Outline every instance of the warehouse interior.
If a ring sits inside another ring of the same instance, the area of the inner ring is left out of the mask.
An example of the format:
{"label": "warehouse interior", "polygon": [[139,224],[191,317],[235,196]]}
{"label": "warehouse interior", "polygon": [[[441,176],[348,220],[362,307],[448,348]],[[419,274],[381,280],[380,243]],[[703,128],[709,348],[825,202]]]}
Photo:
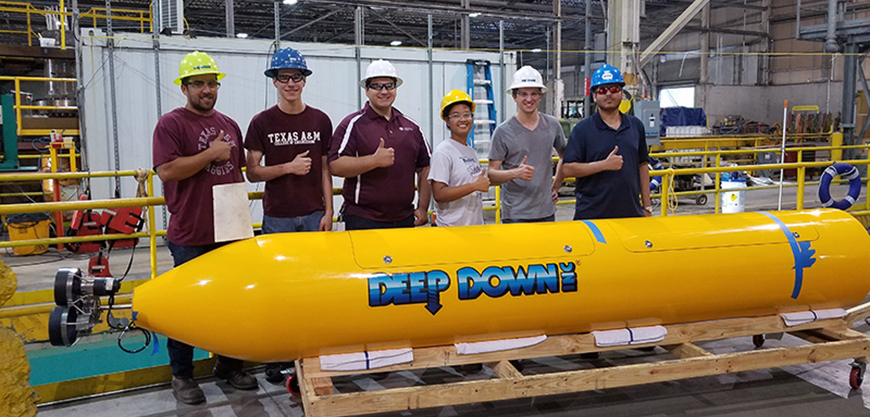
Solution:
{"label": "warehouse interior", "polygon": [[[282,100],[263,73],[277,50],[290,47],[303,54],[312,73],[306,80],[305,103],[326,113],[334,126],[367,103],[366,88],[359,84],[368,66],[379,59],[390,60],[403,80],[394,105],[417,124],[431,149],[451,138],[440,113],[442,98],[449,90],[464,90],[478,103],[468,141],[485,167],[495,128],[521,111],[509,89],[516,71],[527,65],[540,72],[546,90],[537,111],[558,118],[567,139],[577,124],[598,111],[588,88],[593,72],[607,64],[623,72],[625,99],[618,109],[647,123],[653,215],[656,219],[762,212],[825,210],[825,191],[848,215],[839,221],[870,232],[870,201],[867,197],[870,133],[870,2],[857,0],[147,0],[34,0],[26,2],[0,1],[0,97],[2,101],[2,158],[0,162],[0,215],[3,219],[0,291],[0,368],[9,378],[0,384],[0,415],[260,416],[343,415],[424,416],[715,415],[719,416],[868,415],[870,390],[860,388],[870,349],[870,305],[859,284],[856,305],[844,305],[834,298],[804,305],[821,324],[792,328],[774,316],[729,318],[721,327],[704,322],[669,324],[666,342],[598,349],[590,333],[549,335],[548,344],[471,359],[459,359],[453,346],[423,346],[411,365],[328,374],[318,358],[298,358],[296,368],[316,369],[307,377],[289,370],[283,383],[266,382],[262,362],[244,362],[259,384],[255,391],[243,392],[212,376],[213,353],[196,349],[195,374],[209,401],[198,405],[184,404],[174,398],[164,336],[135,326],[129,307],[134,290],[174,268],[166,237],[170,217],[160,179],[152,170],[152,140],[159,118],[186,103],[185,93],[174,83],[183,57],[196,50],[212,56],[224,72],[217,109],[237,121],[243,133],[253,117]],[[122,276],[118,293],[96,298],[96,313],[63,316],[72,338],[56,346],[49,321],[61,290],[58,268],[80,268],[88,278]],[[655,280],[690,273],[699,280],[744,261],[723,250],[714,261],[690,258],[644,274]],[[246,181],[253,233],[259,236],[264,216],[263,183]],[[485,225],[502,228],[501,188],[495,185],[482,195]],[[574,214],[575,181],[568,177],[558,190],[556,223],[569,222]],[[801,238],[822,241],[821,232],[800,233],[786,230],[798,272]],[[109,224],[117,212],[139,219],[131,228]],[[343,178],[332,175],[335,207],[341,207]],[[849,269],[852,282],[870,283],[866,270]],[[295,322],[307,318],[277,315],[252,320]],[[762,278],[772,261],[759,258],[754,265]],[[840,317],[815,317],[823,309],[842,309]],[[626,238],[653,247],[640,230]],[[855,174],[833,170],[834,163],[849,163]],[[857,251],[866,249],[857,239],[843,244]],[[818,259],[844,259],[846,254],[819,254]],[[474,253],[475,242],[462,242],[463,253]],[[575,248],[574,256],[593,256]]]}

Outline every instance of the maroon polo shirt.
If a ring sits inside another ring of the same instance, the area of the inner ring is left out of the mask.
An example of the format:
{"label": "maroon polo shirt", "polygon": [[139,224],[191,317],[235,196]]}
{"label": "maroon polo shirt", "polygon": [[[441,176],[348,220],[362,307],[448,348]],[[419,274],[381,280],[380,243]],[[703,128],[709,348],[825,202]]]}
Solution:
{"label": "maroon polo shirt", "polygon": [[301,113],[292,115],[283,112],[276,105],[255,115],[251,121],[245,137],[245,149],[263,152],[266,166],[271,166],[293,161],[296,156],[307,151],[312,163],[310,171],[304,175],[289,174],[280,176],[266,182],[263,200],[264,214],[271,217],[285,218],[303,216],[325,209],[322,184],[322,157],[327,155],[332,133],[332,125],[328,116],[320,110],[307,105]]}
{"label": "maroon polo shirt", "polygon": [[329,161],[332,162],[342,156],[358,157],[374,154],[382,138],[385,143],[384,147],[395,149],[395,162],[391,167],[377,168],[355,177],[345,178],[342,193],[345,203],[345,214],[382,222],[393,222],[407,218],[413,214],[416,182],[416,171],[429,166],[430,158],[430,149],[422,134],[418,125],[395,108],[392,109],[392,118],[388,120],[377,114],[367,102],[364,108],[345,117],[334,132],[330,146]]}
{"label": "maroon polo shirt", "polygon": [[231,118],[216,111],[211,116],[201,116],[182,107],[173,110],[160,118],[153,133],[153,164],[155,170],[161,165],[182,157],[192,156],[208,148],[222,129],[226,135],[231,147],[231,156],[227,161],[210,163],[191,177],[178,181],[163,182],[166,205],[171,214],[167,231],[167,238],[174,244],[186,246],[206,245],[215,243],[214,234],[214,220],[212,187],[215,185],[241,182],[241,168],[245,163],[245,157],[242,145],[242,135],[238,125]]}

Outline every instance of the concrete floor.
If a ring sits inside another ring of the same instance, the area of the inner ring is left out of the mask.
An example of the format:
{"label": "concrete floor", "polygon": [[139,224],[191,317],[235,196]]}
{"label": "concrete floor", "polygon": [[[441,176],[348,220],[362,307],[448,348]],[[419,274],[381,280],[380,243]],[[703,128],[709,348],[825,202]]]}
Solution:
{"label": "concrete floor", "polygon": [[[470,404],[409,412],[381,414],[381,416],[539,416],[659,416],[682,415],[720,416],[870,416],[870,385],[864,390],[851,390],[848,383],[849,360],[745,372],[734,374],[546,397]],[[213,377],[200,380],[208,401],[206,405],[190,406],[176,401],[168,384],[96,397],[40,406],[39,416],[192,416],[303,416],[299,399],[288,394],[283,386],[265,382],[261,369],[253,369],[261,385],[257,391],[238,391]],[[495,376],[486,366],[481,373],[466,376],[447,368],[392,373],[385,379],[376,381],[366,376],[340,378],[336,379],[336,389],[343,392],[488,378]],[[44,255],[25,257],[0,256],[19,276],[19,292],[51,288],[56,268],[72,266],[86,268],[87,256],[67,255],[51,251]],[[528,361],[523,373],[530,374],[654,361],[674,358],[659,347],[654,353],[629,350],[604,353],[599,360],[587,360],[576,357],[556,357]],[[132,254],[133,262],[128,279],[148,277],[149,264],[147,248],[134,250],[118,250],[113,253],[111,267],[116,276],[122,275]],[[777,190],[761,190],[746,193],[746,211],[775,210],[777,205]],[[700,346],[715,353],[753,350],[749,337],[701,343]],[[713,213],[712,197],[706,206],[695,206],[690,199],[680,200],[677,215]],[[768,339],[764,347],[790,346],[805,343],[786,334],[781,340]],[[161,273],[171,268],[171,258],[164,246],[158,250],[158,269]],[[573,214],[573,204],[558,206],[557,221],[570,220]],[[785,188],[783,209],[794,209],[795,189]],[[815,189],[807,189],[806,208],[818,207]],[[870,326],[862,323],[855,328],[866,334]],[[492,212],[487,212],[488,223],[492,223]],[[861,204],[866,193],[862,192]]]}

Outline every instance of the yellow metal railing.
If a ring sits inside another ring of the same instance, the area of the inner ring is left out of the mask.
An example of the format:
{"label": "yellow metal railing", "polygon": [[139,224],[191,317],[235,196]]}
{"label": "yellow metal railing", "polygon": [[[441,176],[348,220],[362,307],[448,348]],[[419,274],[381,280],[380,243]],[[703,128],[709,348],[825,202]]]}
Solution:
{"label": "yellow metal railing", "polygon": [[[34,7],[28,2],[0,1],[0,12],[9,13],[20,13],[26,15],[26,30],[0,30],[1,33],[23,34],[27,36],[27,46],[33,46],[33,39],[40,37],[33,29],[32,15],[43,16],[58,16],[61,36],[60,49],[66,49],[66,32],[67,28],[66,17],[73,17],[73,13],[66,11],[64,0],[59,0],[59,10],[41,10]],[[111,13],[112,20],[138,22],[140,33],[145,33],[147,24],[147,31],[151,32],[153,28],[151,9],[120,9],[112,8]],[[79,19],[90,19],[94,27],[97,27],[97,19],[107,19],[106,9],[94,7],[79,15]]]}
{"label": "yellow metal railing", "polygon": [[[22,110],[49,110],[78,111],[78,107],[74,106],[46,106],[24,105],[21,102],[21,81],[31,81],[44,82],[48,81],[57,82],[69,82],[74,83],[78,81],[74,78],[59,78],[37,77],[20,77],[0,76],[0,81],[14,81],[15,99],[14,107],[17,127],[16,132],[18,136],[48,136],[53,129],[22,129]],[[67,129],[62,132],[67,135],[77,136],[80,134],[79,129]]]}
{"label": "yellow metal railing", "polygon": [[[797,169],[797,184],[784,185],[784,187],[798,187],[797,200],[797,210],[803,209],[804,191],[805,185],[815,185],[819,182],[806,182],[806,168],[823,168],[831,165],[833,161],[849,163],[853,165],[868,165],[868,160],[858,160],[842,161],[842,151],[849,149],[870,149],[870,145],[854,145],[850,146],[835,146],[801,147],[785,148],[786,152],[796,152],[797,162],[781,164],[722,166],[722,156],[741,154],[776,153],[781,155],[782,149],[776,148],[681,152],[677,153],[653,153],[649,155],[658,158],[674,158],[692,156],[703,156],[702,166],[698,168],[685,168],[650,171],[650,178],[657,176],[662,176],[661,194],[653,194],[653,197],[661,197],[663,215],[666,215],[667,203],[670,196],[686,196],[713,193],[715,198],[714,212],[718,214],[720,210],[720,188],[721,174],[727,172],[790,169]],[[676,192],[671,191],[674,175],[693,175],[695,174],[715,174],[712,188],[703,190]],[[831,151],[831,160],[815,162],[802,162],[803,151]],[[759,186],[740,188],[741,191],[778,188],[778,184],[773,186]],[[707,166],[707,157],[714,157],[714,164],[711,168]],[[868,198],[865,209],[870,210],[870,198]],[[866,182],[867,178],[861,180]]]}

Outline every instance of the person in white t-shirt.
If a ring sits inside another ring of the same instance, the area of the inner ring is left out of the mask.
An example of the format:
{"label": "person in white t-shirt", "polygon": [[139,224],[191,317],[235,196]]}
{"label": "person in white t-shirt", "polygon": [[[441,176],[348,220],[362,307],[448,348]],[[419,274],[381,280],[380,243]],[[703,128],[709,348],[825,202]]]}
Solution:
{"label": "person in white t-shirt", "polygon": [[467,145],[467,137],[473,126],[473,117],[475,106],[469,95],[460,90],[452,90],[442,98],[441,115],[451,133],[450,138],[441,142],[432,153],[428,178],[435,201],[435,226],[446,226],[484,225],[482,202],[482,194],[490,188],[489,178],[481,167],[475,150]]}

